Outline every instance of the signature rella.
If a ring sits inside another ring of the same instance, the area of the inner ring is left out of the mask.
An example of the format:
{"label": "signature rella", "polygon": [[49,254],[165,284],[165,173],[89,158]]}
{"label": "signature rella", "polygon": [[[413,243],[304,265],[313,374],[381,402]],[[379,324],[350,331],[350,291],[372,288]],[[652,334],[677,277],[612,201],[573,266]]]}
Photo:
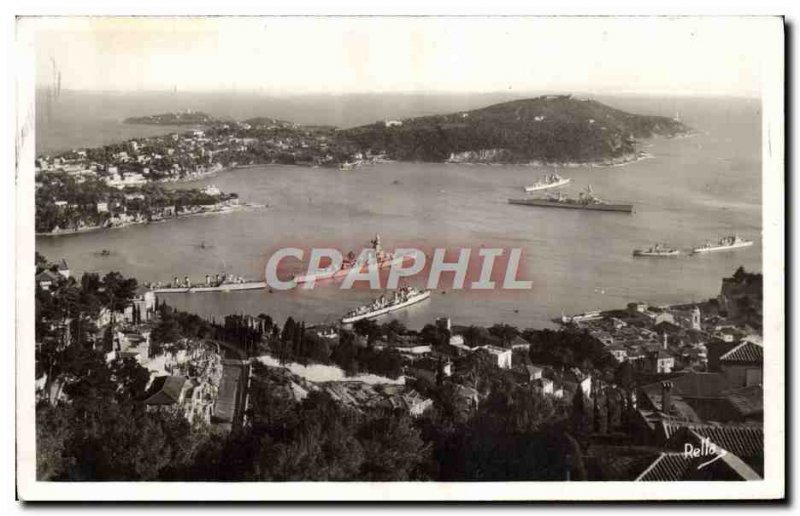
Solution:
{"label": "signature rella", "polygon": [[[279,250],[272,254],[265,267],[266,286],[275,290],[289,290],[299,286],[312,290],[318,281],[334,278],[343,277],[340,289],[352,289],[356,282],[368,282],[371,289],[396,289],[401,279],[414,277],[423,273],[424,269],[429,265],[426,284],[427,289],[450,287],[453,291],[468,288],[474,290],[528,290],[532,288],[532,281],[518,279],[518,271],[522,255],[521,248],[479,248],[475,254],[471,248],[458,248],[456,260],[447,260],[448,248],[435,248],[429,263],[428,257],[422,250],[414,248],[397,248],[394,253],[383,253],[376,256],[374,249],[363,249],[356,259],[346,259],[340,250],[329,248],[315,248],[310,251],[306,273],[287,279],[279,279],[278,270],[283,260],[294,259],[303,261],[305,257],[304,249],[289,247]],[[507,256],[502,282],[495,281],[495,272],[502,268],[497,259]],[[468,272],[479,265],[478,280],[467,282]],[[380,273],[383,268],[389,268],[386,284],[382,286]],[[444,285],[443,273],[452,273],[452,283]],[[327,259],[328,265],[321,265]]]}

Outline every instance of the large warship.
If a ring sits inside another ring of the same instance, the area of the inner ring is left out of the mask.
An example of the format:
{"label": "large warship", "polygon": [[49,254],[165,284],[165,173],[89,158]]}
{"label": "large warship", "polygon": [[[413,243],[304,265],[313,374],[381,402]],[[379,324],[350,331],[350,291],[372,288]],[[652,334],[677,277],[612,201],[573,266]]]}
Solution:
{"label": "large warship", "polygon": [[371,246],[368,253],[359,259],[352,251],[348,255],[343,261],[340,267],[330,266],[314,273],[295,275],[294,280],[298,285],[306,282],[338,278],[347,275],[354,267],[360,267],[362,271],[366,271],[371,267],[376,267],[379,269],[390,267],[395,264],[402,265],[406,257],[404,256],[397,256],[382,249],[380,235],[376,235],[376,237],[370,242]]}
{"label": "large warship", "polygon": [[575,209],[619,212],[632,213],[634,204],[610,202],[601,199],[594,194],[590,185],[585,192],[581,192],[577,197],[568,197],[561,193],[555,194],[551,194],[545,197],[520,199],[509,199],[508,203],[530,206]]}
{"label": "large warship", "polygon": [[431,293],[430,290],[418,290],[412,287],[405,287],[395,291],[390,297],[382,296],[371,303],[355,309],[347,313],[341,320],[342,324],[351,324],[361,320],[372,319],[380,316],[415,304],[429,298]]}
{"label": "large warship", "polygon": [[216,274],[214,275],[206,275],[204,282],[198,283],[192,283],[187,275],[182,281],[176,276],[172,282],[164,284],[158,282],[148,285],[156,294],[163,293],[185,293],[208,292],[221,292],[262,289],[267,287],[266,282],[262,281],[250,280],[229,274]]}

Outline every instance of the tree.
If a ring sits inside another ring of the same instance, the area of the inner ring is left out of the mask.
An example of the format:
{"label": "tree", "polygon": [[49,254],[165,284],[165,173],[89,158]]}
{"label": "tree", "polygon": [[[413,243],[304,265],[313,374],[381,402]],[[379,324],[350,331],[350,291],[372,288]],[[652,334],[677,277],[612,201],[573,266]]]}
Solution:
{"label": "tree", "polygon": [[572,428],[576,436],[581,440],[589,436],[591,429],[591,418],[586,405],[586,401],[582,390],[579,386],[574,395],[572,401],[572,411],[571,416]]}
{"label": "tree", "polygon": [[371,347],[374,342],[381,334],[380,328],[374,320],[370,319],[362,319],[353,323],[353,330],[358,334],[366,338],[367,340],[367,345]]}
{"label": "tree", "polygon": [[631,364],[627,359],[618,366],[615,372],[614,379],[617,384],[621,387],[625,389],[629,389],[633,387],[633,370]]}
{"label": "tree", "polygon": [[68,455],[68,443],[71,436],[71,428],[73,421],[70,408],[59,408],[43,403],[36,406],[36,442],[37,480],[42,481],[57,480],[63,477],[68,469],[74,462],[74,458]]}
{"label": "tree", "polygon": [[510,347],[513,339],[519,335],[519,330],[511,325],[503,324],[496,324],[489,328],[489,333],[499,339],[504,347]]}
{"label": "tree", "polygon": [[429,448],[422,440],[419,432],[414,426],[409,416],[405,414],[391,413],[382,413],[365,424],[359,432],[359,436],[364,450],[364,462],[361,468],[359,479],[366,481],[406,481],[412,479],[414,472],[420,465],[428,460]]}
{"label": "tree", "polygon": [[118,397],[121,402],[132,402],[138,398],[144,393],[150,378],[150,372],[139,364],[134,358],[118,358],[109,365],[111,372],[111,379],[117,386]]}

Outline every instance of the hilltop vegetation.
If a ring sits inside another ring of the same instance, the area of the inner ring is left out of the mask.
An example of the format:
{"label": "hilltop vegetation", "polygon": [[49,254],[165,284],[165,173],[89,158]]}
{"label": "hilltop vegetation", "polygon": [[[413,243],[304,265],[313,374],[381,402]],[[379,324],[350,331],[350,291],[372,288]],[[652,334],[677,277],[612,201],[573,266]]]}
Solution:
{"label": "hilltop vegetation", "polygon": [[185,111],[187,112],[165,113],[147,116],[137,117],[131,117],[124,120],[125,123],[130,124],[153,125],[207,125],[215,123],[216,119],[205,113],[201,112]]}
{"label": "hilltop vegetation", "polygon": [[624,112],[593,100],[580,100],[565,96],[547,96],[503,103],[475,110],[443,115],[429,116],[394,122],[382,122],[342,131],[339,135],[364,150],[382,151],[392,158],[400,160],[437,161],[453,160],[519,163],[537,160],[549,162],[584,162],[616,159],[635,152],[636,140],[657,135],[672,136],[688,132],[689,128],[680,122],[666,117],[637,115]]}

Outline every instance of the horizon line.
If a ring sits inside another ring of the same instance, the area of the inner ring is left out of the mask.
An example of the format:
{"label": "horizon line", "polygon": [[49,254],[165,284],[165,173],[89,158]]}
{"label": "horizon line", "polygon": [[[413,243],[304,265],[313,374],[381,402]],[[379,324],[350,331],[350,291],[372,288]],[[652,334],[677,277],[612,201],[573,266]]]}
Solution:
{"label": "horizon line", "polygon": [[[211,94],[258,95],[266,97],[303,97],[320,96],[341,97],[348,96],[415,95],[452,95],[459,96],[482,95],[498,95],[503,94],[520,96],[529,95],[535,96],[552,95],[628,97],[720,98],[730,98],[754,100],[761,100],[762,95],[754,92],[748,93],[716,92],[688,93],[672,91],[612,91],[606,92],[583,90],[574,90],[567,88],[556,90],[482,90],[478,91],[446,90],[409,90],[387,91],[355,91],[341,92],[331,91],[279,92],[271,92],[258,89],[206,89],[188,90],[154,89],[121,90],[113,89],[89,89],[61,88],[60,92],[92,94],[172,94],[176,95],[187,94]],[[52,86],[35,86],[35,92],[53,90]]]}

